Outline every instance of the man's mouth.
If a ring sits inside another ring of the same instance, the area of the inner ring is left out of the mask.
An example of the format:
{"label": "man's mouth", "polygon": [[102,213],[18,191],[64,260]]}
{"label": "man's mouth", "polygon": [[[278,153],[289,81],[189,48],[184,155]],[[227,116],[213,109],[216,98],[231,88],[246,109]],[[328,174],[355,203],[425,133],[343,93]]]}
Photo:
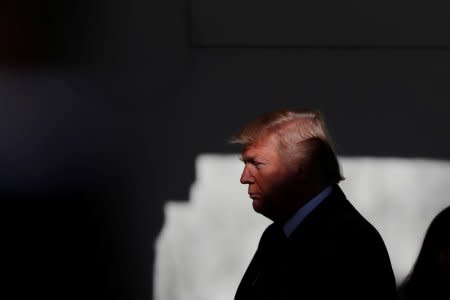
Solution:
{"label": "man's mouth", "polygon": [[259,193],[248,193],[250,198],[255,199],[256,198],[260,198],[261,196],[261,194]]}

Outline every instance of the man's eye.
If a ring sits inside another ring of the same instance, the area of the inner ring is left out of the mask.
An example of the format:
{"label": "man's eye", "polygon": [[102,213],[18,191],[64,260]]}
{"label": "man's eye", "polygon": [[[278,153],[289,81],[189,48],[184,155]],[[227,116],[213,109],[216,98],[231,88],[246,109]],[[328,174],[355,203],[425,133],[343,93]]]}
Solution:
{"label": "man's eye", "polygon": [[259,162],[254,162],[254,166],[257,168],[259,168],[263,166],[263,163]]}

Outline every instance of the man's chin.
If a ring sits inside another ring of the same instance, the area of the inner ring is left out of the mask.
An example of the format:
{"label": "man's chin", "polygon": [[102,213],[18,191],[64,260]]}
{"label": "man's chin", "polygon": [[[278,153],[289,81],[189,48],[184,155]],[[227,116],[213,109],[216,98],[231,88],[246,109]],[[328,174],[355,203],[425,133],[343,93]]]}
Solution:
{"label": "man's chin", "polygon": [[267,203],[262,201],[262,199],[256,198],[254,198],[252,204],[254,211],[260,214],[273,221],[275,220],[271,209],[268,209],[267,204]]}
{"label": "man's chin", "polygon": [[264,207],[263,207],[261,199],[253,199],[252,205],[255,212],[259,213],[264,215]]}
{"label": "man's chin", "polygon": [[261,204],[260,206],[260,200],[258,199],[253,199],[252,201],[252,205],[253,209],[257,212],[259,212]]}

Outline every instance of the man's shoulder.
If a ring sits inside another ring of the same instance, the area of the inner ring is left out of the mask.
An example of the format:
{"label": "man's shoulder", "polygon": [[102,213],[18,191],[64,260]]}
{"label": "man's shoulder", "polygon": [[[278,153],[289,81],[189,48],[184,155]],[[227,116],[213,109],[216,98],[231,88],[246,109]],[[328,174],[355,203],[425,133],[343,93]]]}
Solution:
{"label": "man's shoulder", "polygon": [[355,239],[359,240],[363,239],[376,240],[381,240],[381,237],[375,228],[348,200],[340,188],[336,184],[331,194],[309,215],[292,236],[293,240],[308,237],[321,240],[328,239],[340,241],[347,240],[351,241]]}
{"label": "man's shoulder", "polygon": [[[342,191],[338,188],[318,206],[304,221],[291,236],[287,254],[285,259],[290,279],[294,277],[292,285],[295,285],[296,280],[307,280],[312,283],[310,292],[320,299],[326,298],[332,294],[345,295],[350,299],[355,299],[363,293],[374,293],[370,299],[391,299],[395,291],[395,282],[387,250],[381,237],[375,228],[346,198]],[[325,279],[330,289],[326,290],[320,288]]]}

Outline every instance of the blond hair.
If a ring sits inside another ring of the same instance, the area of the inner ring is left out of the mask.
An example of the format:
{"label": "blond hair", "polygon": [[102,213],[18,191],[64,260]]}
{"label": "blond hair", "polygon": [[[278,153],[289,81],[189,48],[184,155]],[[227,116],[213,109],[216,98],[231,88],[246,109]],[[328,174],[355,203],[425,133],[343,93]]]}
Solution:
{"label": "blond hair", "polygon": [[337,158],[331,144],[331,140],[320,112],[309,109],[294,109],[290,110],[280,110],[264,114],[258,117],[253,121],[244,126],[236,135],[232,137],[231,142],[249,146],[255,143],[261,138],[272,134],[278,137],[280,155],[287,165],[295,168],[301,165],[309,164],[314,175],[327,183],[336,183],[343,180]]}

